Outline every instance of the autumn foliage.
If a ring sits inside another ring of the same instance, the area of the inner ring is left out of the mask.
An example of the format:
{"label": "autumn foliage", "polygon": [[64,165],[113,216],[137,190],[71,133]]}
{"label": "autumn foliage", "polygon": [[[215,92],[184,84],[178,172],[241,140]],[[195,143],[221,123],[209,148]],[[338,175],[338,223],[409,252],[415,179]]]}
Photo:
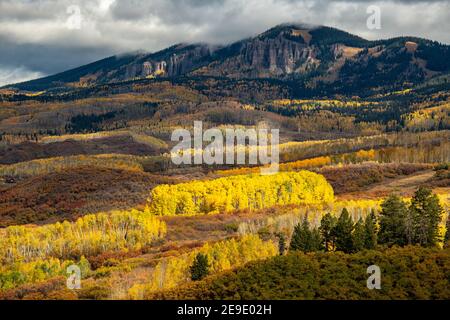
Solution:
{"label": "autumn foliage", "polygon": [[147,212],[142,212],[134,209],[130,211],[118,211],[107,214],[101,213],[94,215],[87,215],[72,223],[67,221],[38,227],[14,226],[1,230],[0,247],[0,262],[5,263],[12,263],[20,261],[28,262],[38,259],[44,259],[50,257],[65,259],[98,254],[110,250],[137,249],[143,246],[148,245],[165,234],[166,230],[165,223]]}
{"label": "autumn foliage", "polygon": [[129,289],[130,298],[137,299],[143,298],[153,292],[174,287],[190,281],[191,277],[190,269],[199,253],[205,255],[209,263],[209,273],[216,274],[222,271],[241,266],[249,262],[264,259],[275,256],[278,252],[277,247],[272,241],[263,241],[256,235],[246,235],[238,239],[233,239],[212,243],[208,243],[199,249],[183,255],[163,260],[157,264],[152,273],[150,281],[145,284],[138,284]]}
{"label": "autumn foliage", "polygon": [[245,209],[254,210],[276,205],[322,203],[332,201],[334,197],[333,190],[324,177],[318,174],[306,171],[288,172],[268,176],[256,175],[247,175],[235,176],[207,181],[194,181],[173,185],[160,185],[154,188],[151,193],[150,211],[158,215],[197,214],[205,214],[215,212],[225,212],[237,209]]}

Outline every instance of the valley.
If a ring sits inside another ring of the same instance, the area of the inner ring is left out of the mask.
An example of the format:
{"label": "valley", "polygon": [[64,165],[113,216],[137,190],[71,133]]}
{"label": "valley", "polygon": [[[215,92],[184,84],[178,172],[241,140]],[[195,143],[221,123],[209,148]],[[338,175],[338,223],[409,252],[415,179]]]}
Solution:
{"label": "valley", "polygon": [[[253,37],[227,45],[179,44],[158,52],[114,56],[51,76],[6,86],[0,89],[0,299],[238,299],[449,299],[450,121],[450,46],[433,41],[410,37],[370,41],[338,29],[285,23]],[[279,172],[274,175],[259,175],[265,164],[175,164],[171,153],[178,140],[171,139],[174,130],[183,129],[194,136],[194,123],[200,120],[204,129],[233,130],[258,129],[279,130]],[[381,264],[386,271],[387,286],[380,291],[368,291],[365,284],[367,264]],[[82,275],[80,289],[72,290],[67,287],[67,266],[78,266]],[[324,270],[335,273],[329,278]]]}

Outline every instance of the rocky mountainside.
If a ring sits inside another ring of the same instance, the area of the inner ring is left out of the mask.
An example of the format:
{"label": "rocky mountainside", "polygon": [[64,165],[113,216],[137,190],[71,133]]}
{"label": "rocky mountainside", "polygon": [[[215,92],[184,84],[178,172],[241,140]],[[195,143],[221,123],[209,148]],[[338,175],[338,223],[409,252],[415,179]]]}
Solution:
{"label": "rocky mountainside", "polygon": [[301,82],[305,88],[313,88],[331,85],[338,91],[357,86],[375,87],[416,84],[428,79],[448,73],[450,69],[450,47],[433,41],[410,37],[401,37],[387,40],[369,41],[337,29],[321,26],[315,27],[298,24],[287,24],[277,26],[255,37],[239,41],[227,46],[212,46],[205,44],[179,44],[155,53],[136,53],[110,57],[75,69],[51,76],[10,86],[17,89],[34,91],[62,87],[80,87],[129,80],[186,76],[190,77],[207,76],[235,79],[252,78],[271,78],[281,80]]}

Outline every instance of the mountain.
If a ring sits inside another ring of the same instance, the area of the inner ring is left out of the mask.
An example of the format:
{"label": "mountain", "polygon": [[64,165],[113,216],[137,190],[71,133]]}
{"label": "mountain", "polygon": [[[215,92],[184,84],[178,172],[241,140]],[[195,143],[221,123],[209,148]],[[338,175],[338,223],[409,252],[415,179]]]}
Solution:
{"label": "mountain", "polygon": [[315,88],[323,86],[331,86],[337,91],[348,90],[364,87],[401,86],[417,84],[429,79],[450,73],[450,47],[433,41],[412,37],[401,37],[385,40],[371,41],[331,27],[296,24],[284,24],[275,27],[257,36],[239,41],[226,46],[211,46],[207,44],[179,44],[155,53],[136,53],[110,57],[81,67],[43,78],[8,86],[21,90],[38,91],[64,87],[86,87],[99,84],[148,78],[166,78],[207,76],[233,79],[266,78],[287,81],[296,81],[306,88]]}

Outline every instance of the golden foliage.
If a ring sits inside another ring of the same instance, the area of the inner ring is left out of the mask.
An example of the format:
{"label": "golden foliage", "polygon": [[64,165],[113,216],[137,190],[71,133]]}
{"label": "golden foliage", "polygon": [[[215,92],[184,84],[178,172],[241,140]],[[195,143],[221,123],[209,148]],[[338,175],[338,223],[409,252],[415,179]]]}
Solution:
{"label": "golden foliage", "polygon": [[437,130],[448,128],[450,128],[450,103],[445,103],[441,105],[435,106],[430,108],[422,109],[412,112],[403,116],[405,120],[405,125],[409,130],[414,131]]}
{"label": "golden foliage", "polygon": [[200,248],[182,256],[165,259],[158,263],[153,272],[149,283],[143,284],[137,284],[129,289],[129,296],[133,299],[141,299],[147,294],[162,289],[172,288],[183,283],[190,281],[190,273],[189,268],[192,264],[196,255],[200,253],[207,255],[210,268],[212,274],[238,267],[243,265],[251,261],[259,260],[274,256],[278,253],[277,246],[271,241],[263,241],[256,235],[246,235],[240,238],[222,241],[211,244],[207,244]]}
{"label": "golden foliage", "polygon": [[281,100],[275,100],[272,102],[274,106],[279,107],[283,107],[300,108],[303,110],[313,110],[318,107],[331,108],[341,107],[346,108],[356,108],[364,106],[375,106],[380,104],[377,102],[372,102],[357,100],[350,100],[346,101],[342,100],[313,100],[309,99],[301,100],[279,99]]}
{"label": "golden foliage", "polygon": [[101,213],[94,215],[87,215],[73,222],[56,223],[38,227],[16,226],[9,227],[0,231],[0,260],[2,264],[10,264],[20,261],[26,262],[53,257],[64,259],[85,256],[95,255],[105,251],[112,251],[130,249],[139,249],[164,236],[166,232],[166,224],[146,211],[142,212],[134,209],[130,211],[116,211],[109,213]]}
{"label": "golden foliage", "polygon": [[[303,169],[307,169],[316,168],[339,163],[357,163],[365,161],[372,161],[376,159],[376,151],[372,149],[370,150],[360,150],[354,153],[349,153],[338,155],[317,157],[308,159],[285,163],[279,165],[279,171],[294,171]],[[256,173],[260,172],[261,167],[243,167],[239,168],[226,170],[218,170],[214,172],[217,174],[223,176],[238,175]]]}
{"label": "golden foliage", "polygon": [[8,165],[0,165],[0,175],[17,176],[30,176],[49,173],[56,171],[84,166],[91,166],[116,169],[123,169],[135,171],[143,171],[141,161],[143,157],[129,155],[113,154],[102,154],[100,155],[82,155],[63,157],[57,157],[45,159],[39,159]]}
{"label": "golden foliage", "polygon": [[246,209],[255,210],[276,205],[328,202],[334,199],[333,190],[324,177],[318,174],[306,171],[286,172],[268,176],[256,175],[246,175],[234,176],[207,181],[194,181],[173,185],[159,185],[152,190],[150,198],[150,211],[155,214],[160,215],[194,214],[224,212],[240,209]]}
{"label": "golden foliage", "polygon": [[131,136],[135,142],[144,144],[148,145],[152,147],[164,149],[169,146],[163,141],[155,137],[136,132],[132,130],[116,130],[114,131],[103,131],[91,133],[77,134],[68,134],[56,136],[46,136],[39,139],[38,142],[46,144],[50,143],[61,142],[69,140],[78,141],[88,141],[97,139],[101,139],[120,136]]}

